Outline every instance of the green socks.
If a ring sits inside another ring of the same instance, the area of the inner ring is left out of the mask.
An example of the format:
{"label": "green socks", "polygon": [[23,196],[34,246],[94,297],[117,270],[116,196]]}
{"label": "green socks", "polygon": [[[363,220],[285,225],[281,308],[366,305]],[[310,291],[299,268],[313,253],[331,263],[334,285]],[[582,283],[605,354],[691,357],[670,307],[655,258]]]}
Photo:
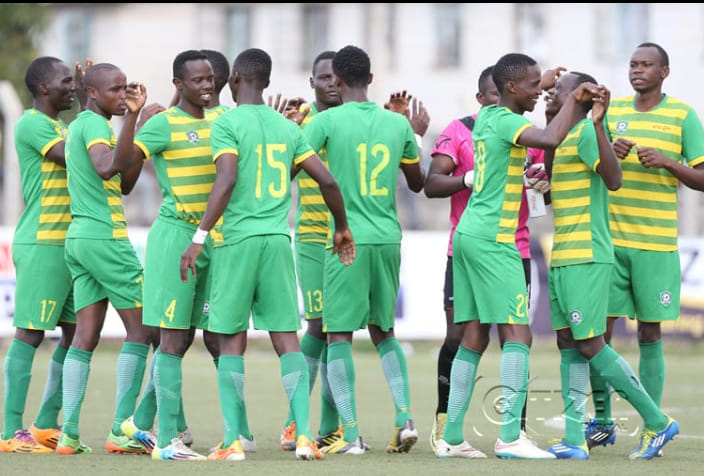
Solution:
{"label": "green socks", "polygon": [[227,448],[235,441],[239,439],[239,435],[243,432],[240,429],[240,416],[243,410],[244,396],[244,358],[240,355],[228,355],[224,354],[219,357],[217,376],[218,374],[218,386],[223,417],[225,425],[225,433],[222,447]]}
{"label": "green socks", "polygon": [[662,345],[662,340],[650,343],[639,343],[640,352],[639,369],[639,374],[642,385],[656,404],[660,406],[663,392],[665,377],[665,360]]}
{"label": "green socks", "polygon": [[565,442],[572,445],[579,446],[586,444],[583,426],[589,379],[589,362],[575,349],[560,349],[561,359],[560,367],[561,383],[561,392],[564,405],[565,419]]}
{"label": "green socks", "polygon": [[117,383],[116,408],[112,428],[113,434],[118,435],[122,434],[120,426],[123,421],[134,414],[136,404],[142,384],[146,365],[146,361],[150,345],[132,342],[124,342],[118,358],[117,367]]}
{"label": "green socks", "polygon": [[63,367],[65,359],[68,350],[58,345],[57,345],[52,355],[49,365],[49,371],[43,395],[38,414],[35,420],[35,425],[40,429],[56,428],[59,426],[58,419],[58,415],[61,410],[63,393],[62,381]]}
{"label": "green socks", "polygon": [[355,392],[355,370],[351,350],[351,343],[347,342],[336,342],[328,346],[327,370],[330,389],[332,394],[343,425],[344,433],[343,437],[345,441],[352,442],[356,440],[359,435],[359,432],[356,409]]}
{"label": "green socks", "polygon": [[507,443],[512,442],[519,438],[522,411],[527,394],[528,384],[528,366],[529,346],[516,342],[505,342],[503,349],[500,366],[500,376],[502,388],[503,405],[502,412],[502,424],[500,434],[501,440]]}
{"label": "green socks", "polygon": [[62,431],[72,439],[79,439],[79,423],[80,413],[85,394],[88,379],[90,371],[90,363],[92,356],[92,352],[87,351],[75,348],[71,346],[68,351],[64,362],[63,375],[63,424]]}
{"label": "green socks", "polygon": [[15,338],[9,348],[4,363],[5,386],[3,439],[8,439],[14,436],[15,431],[23,428],[23,419],[28,391],[31,379],[31,371],[36,349],[31,345]]}
{"label": "green socks", "polygon": [[460,345],[453,361],[450,376],[450,389],[447,408],[447,419],[445,429],[442,438],[450,444],[455,445],[460,443],[464,440],[463,433],[464,418],[472,396],[477,369],[482,354],[466,348]]}
{"label": "green socks", "polygon": [[597,372],[624,398],[637,410],[644,420],[645,427],[652,431],[661,431],[667,424],[667,418],[647,393],[634,373],[628,362],[624,359],[609,346],[605,346],[599,353],[590,360],[591,368]]}
{"label": "green socks", "polygon": [[395,427],[400,427],[411,417],[410,412],[410,395],[408,382],[407,363],[403,351],[396,338],[391,337],[384,340],[378,344],[377,350],[381,358],[381,363],[392,397],[396,411],[395,422]]}
{"label": "green socks", "polygon": [[177,355],[159,351],[157,355],[154,370],[154,380],[157,400],[158,428],[158,447],[163,448],[169,445],[172,439],[178,437],[177,423],[182,399],[182,357]]}

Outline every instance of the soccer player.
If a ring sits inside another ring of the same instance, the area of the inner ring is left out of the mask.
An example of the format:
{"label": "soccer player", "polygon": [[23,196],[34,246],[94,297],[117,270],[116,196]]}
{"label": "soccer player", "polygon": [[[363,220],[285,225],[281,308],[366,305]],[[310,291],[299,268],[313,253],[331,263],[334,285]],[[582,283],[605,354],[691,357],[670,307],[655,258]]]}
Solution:
{"label": "soccer player", "polygon": [[[514,243],[523,184],[523,173],[527,146],[543,149],[557,146],[568,131],[569,121],[577,112],[578,102],[588,100],[601,94],[595,85],[583,85],[569,97],[561,111],[545,129],[536,128],[523,116],[524,112],[533,110],[541,92],[541,73],[536,61],[526,55],[513,53],[502,56],[494,67],[492,77],[499,93],[498,103],[481,108],[473,129],[475,171],[471,198],[457,226],[453,240],[453,285],[455,297],[455,324],[478,320],[482,324],[497,324],[500,339],[503,343],[500,370],[503,398],[501,431],[494,447],[495,455],[500,458],[555,459],[554,455],[538,448],[520,430],[520,421],[528,384],[528,357],[531,340],[527,309],[528,301],[525,277],[520,255]],[[472,446],[463,439],[463,421],[472,393],[480,357],[487,344],[488,334],[469,331],[474,327],[466,325],[459,348],[452,365],[447,420],[442,439],[438,441],[435,452],[438,457],[462,457],[464,449]],[[548,70],[545,75],[554,75],[556,70]]]}
{"label": "soccer player", "polygon": [[[148,123],[143,132],[140,127],[131,156],[127,160],[145,160],[147,151],[153,157],[159,181],[167,186],[161,216],[151,231],[149,240],[155,243],[160,240],[160,229],[174,217],[185,222],[181,228],[194,228],[202,215],[208,195],[198,192],[204,202],[190,206],[203,209],[189,214],[172,209],[175,203],[193,202],[193,194],[183,194],[186,177],[174,173],[173,168],[177,166],[193,172],[201,187],[214,182],[215,172],[211,154],[205,158],[203,147],[209,148],[209,128],[214,118],[229,110],[227,106],[220,104],[220,92],[227,83],[230,73],[229,62],[223,54],[214,50],[200,50],[201,55],[194,51],[184,52],[174,60],[174,83],[177,89],[174,103],[165,117]],[[173,322],[163,324],[161,334],[174,332],[181,348],[189,349],[193,341],[196,328],[203,329],[203,340],[217,367],[219,352],[217,335],[207,330],[208,318],[207,309],[209,260],[205,254],[199,263],[204,270],[191,286],[185,286],[177,279],[165,288],[187,289],[193,296],[181,301],[188,303],[192,299],[193,314],[185,328],[175,328]],[[123,432],[144,445],[148,452],[152,453],[153,448],[171,445],[172,439],[166,439],[158,446],[158,437],[151,431],[157,411],[157,395],[154,387],[153,368],[157,360],[153,358],[148,380],[134,416],[122,423]],[[163,283],[162,274],[166,276],[174,274],[160,268],[166,265],[160,259],[150,260],[153,266],[145,267],[145,284],[148,290],[151,286],[161,287]],[[178,437],[185,446],[191,446],[193,438],[186,424],[181,401],[176,422]],[[243,409],[241,442],[245,451],[256,452],[256,441],[248,427],[246,409]],[[200,95],[198,88],[205,88],[206,77],[200,78],[199,74],[203,73],[203,55],[210,63],[213,73],[213,93]],[[178,128],[199,130],[199,141],[172,140]],[[156,316],[163,314],[163,309],[152,309],[152,294],[146,294],[145,307],[147,314],[153,311]],[[188,450],[174,452],[168,459],[191,459],[197,456]],[[171,268],[177,264],[183,245],[167,251],[176,254],[176,260],[167,260]],[[172,158],[178,152],[188,151],[189,157]],[[210,174],[203,174],[201,166],[211,168]],[[183,330],[188,330],[188,341],[183,341]],[[161,249],[161,245],[154,244],[150,249]],[[186,244],[190,239],[192,231],[187,234]],[[194,68],[197,61],[202,68]],[[146,315],[145,322],[152,320]],[[151,325],[160,326],[160,322]]]}
{"label": "soccer player", "polygon": [[[198,276],[184,285],[177,274],[181,253],[200,223],[207,199],[215,178],[215,169],[210,148],[210,127],[217,114],[206,109],[215,93],[213,69],[206,55],[202,51],[188,50],[178,54],[173,61],[173,81],[179,96],[177,104],[147,121],[125,149],[118,147],[117,159],[129,167],[152,156],[163,197],[159,216],[150,229],[145,260],[145,279],[144,324],[160,328],[160,346],[155,358],[153,373],[158,419],[158,438],[154,447],[154,437],[142,428],[152,428],[154,414],[145,410],[137,413],[134,420],[123,423],[125,433],[145,445],[155,460],[202,460],[206,457],[189,449],[179,437],[178,420],[182,414],[181,369],[182,359],[192,342],[196,327],[201,324],[207,297],[209,269],[212,243],[209,237],[204,244],[204,251],[197,262]],[[143,402],[147,409],[155,407],[149,398]],[[128,114],[135,118],[139,109]]]}
{"label": "soccer player", "polygon": [[401,230],[396,211],[396,195],[398,168],[402,169],[410,189],[418,193],[424,185],[424,174],[419,163],[418,150],[409,121],[401,115],[383,109],[367,99],[367,88],[372,79],[369,56],[362,49],[347,45],[334,55],[332,65],[338,91],[343,104],[319,114],[304,129],[305,136],[315,150],[326,148],[330,170],[339,182],[347,206],[350,225],[355,231],[357,258],[352,266],[344,266],[328,255],[325,261],[325,277],[323,301],[323,329],[328,335],[327,367],[329,384],[344,427],[343,438],[322,449],[328,453],[362,454],[366,451],[357,423],[354,382],[355,376],[351,347],[353,332],[366,326],[379,354],[396,409],[395,426],[391,441],[387,447],[388,452],[408,452],[419,438],[410,411],[410,396],[405,355],[394,335],[394,316],[399,283]]}
{"label": "soccer player", "polygon": [[207,458],[215,460],[243,460],[245,456],[239,437],[241,407],[244,396],[244,354],[251,311],[254,328],[268,330],[273,346],[280,358],[282,379],[296,422],[296,459],[323,459],[311,435],[309,424],[309,379],[307,367],[296,333],[300,326],[294,266],[287,217],[291,199],[289,172],[293,164],[304,169],[319,185],[324,199],[335,219],[333,252],[339,254],[339,260],[348,266],[354,258],[355,246],[347,222],[342,195],[332,175],[304,139],[299,127],[265,104],[262,93],[269,84],[272,64],[270,56],[263,50],[254,48],[241,52],[235,60],[229,82],[233,97],[238,106],[215,120],[212,125],[211,144],[217,173],[202,220],[181,260],[181,279],[186,282],[198,276],[196,264],[208,233],[222,216],[222,242],[214,249],[212,261],[209,330],[220,335],[220,356],[218,364],[218,384],[225,429],[224,439]]}
{"label": "soccer player", "polygon": [[[657,405],[661,405],[666,369],[662,343],[661,323],[679,319],[681,276],[677,237],[677,200],[678,182],[697,190],[704,190],[704,132],[696,111],[688,104],[662,92],[662,86],[670,71],[668,54],[659,44],[642,42],[633,52],[629,66],[629,80],[636,94],[612,100],[606,116],[609,137],[618,158],[622,160],[623,185],[619,191],[609,193],[609,210],[615,257],[615,264],[609,296],[606,342],[610,341],[615,320],[620,317],[636,318],[638,325],[638,341],[640,353],[639,374],[642,384]],[[615,426],[611,417],[610,390],[602,378],[592,373],[591,384],[596,414],[585,430],[589,447],[615,443]],[[655,269],[660,270],[655,277],[651,271]]]}
{"label": "soccer player", "polygon": [[[452,259],[452,240],[457,225],[471,195],[474,173],[474,151],[472,141],[472,132],[476,119],[476,114],[451,121],[439,136],[431,153],[432,160],[424,189],[426,196],[433,198],[451,196],[450,220],[452,225],[450,232],[444,287],[444,304],[446,319],[446,335],[438,356],[438,379],[437,384],[438,402],[430,436],[430,445],[434,451],[438,441],[442,436],[447,417],[447,408],[449,393],[451,365],[457,351],[464,329],[463,325],[454,324],[454,309]],[[516,235],[516,245],[521,255],[529,296],[531,269],[529,231],[527,224],[529,215],[526,197],[524,193],[521,198],[521,204]],[[493,65],[484,69],[479,76],[476,98],[482,107],[496,103],[498,99],[498,92],[491,76],[493,69]],[[528,149],[530,165],[543,164],[543,151],[536,149]],[[460,454],[464,457],[485,457],[484,453],[468,445]],[[467,325],[476,327],[468,332],[479,332],[486,333],[488,342],[489,325],[482,325],[477,321],[470,321]],[[520,428],[525,432],[525,404]],[[536,186],[540,186],[541,190],[550,188],[546,182],[540,184],[536,181]]]}
{"label": "soccer player", "polygon": [[[148,349],[154,337],[149,329],[142,325],[142,267],[128,237],[121,196],[130,192],[139,174],[141,163],[129,170],[120,170],[114,160],[115,136],[109,121],[113,115],[122,116],[127,110],[127,98],[135,96],[138,85],[132,83],[128,86],[125,75],[116,65],[101,63],[87,69],[84,80],[87,97],[86,109],[69,126],[66,144],[66,157],[72,221],[67,232],[65,248],[66,261],[73,280],[74,304],[76,312],[76,332],[66,356],[63,371],[63,419],[62,433],[56,448],[57,454],[79,454],[93,451],[79,439],[79,418],[88,379],[92,354],[98,343],[109,302],[115,307],[125,326],[126,336],[117,364],[117,400],[113,424],[105,444],[108,451],[124,453],[144,453],[144,448],[123,434],[120,428],[121,423],[133,413],[142,383]],[[134,123],[125,122],[121,133],[127,133]]]}
{"label": "soccer player", "polygon": [[[64,241],[70,221],[69,195],[66,186],[66,165],[64,149],[68,126],[58,117],[60,112],[71,108],[76,97],[76,83],[69,68],[58,58],[45,56],[33,60],[25,73],[25,83],[33,98],[33,107],[25,111],[15,126],[15,145],[18,157],[25,209],[21,215],[13,237],[12,255],[17,277],[14,320],[15,335],[8,349],[4,362],[5,391],[3,432],[0,438],[0,451],[30,454],[51,452],[56,445],[59,435],[58,414],[61,409],[62,370],[66,353],[75,331],[75,318],[70,274],[64,259]],[[22,420],[31,378],[31,371],[37,347],[41,344],[46,330],[54,330],[58,324],[62,330],[60,340],[53,353],[41,405],[35,421],[27,431]]]}
{"label": "soccer player", "polygon": [[[557,342],[561,355],[560,367],[562,394],[565,407],[565,438],[547,449],[558,458],[573,459],[588,459],[589,451],[583,428],[589,370],[594,371],[630,403],[644,419],[644,431],[639,446],[629,454],[629,459],[649,459],[657,455],[661,448],[678,433],[678,423],[664,414],[643,387],[627,362],[605,342],[606,314],[614,256],[608,221],[608,190],[619,190],[622,180],[621,168],[605,131],[603,119],[609,104],[609,92],[603,86],[604,98],[594,101],[591,120],[585,117],[592,106],[589,102],[583,103],[580,117],[573,118],[573,127],[555,152],[552,167],[552,201],[555,217],[555,229],[549,278],[552,328],[557,331]],[[597,83],[590,75],[573,72],[561,76],[549,97],[546,113],[552,114],[581,83]]]}
{"label": "soccer player", "polygon": [[[319,434],[316,440],[320,448],[328,445],[341,437],[339,418],[327,379],[327,370],[325,362],[327,354],[327,338],[322,325],[323,303],[323,280],[327,235],[329,224],[329,213],[317,184],[305,171],[300,171],[295,177],[298,193],[296,205],[295,232],[295,262],[298,281],[303,295],[304,315],[307,325],[306,330],[300,342],[301,350],[306,360],[310,381],[309,385],[312,390],[319,368],[321,376],[321,413]],[[323,51],[315,58],[309,83],[315,94],[315,100],[302,106],[300,110],[309,110],[302,120],[301,128],[305,127],[317,114],[341,103],[334,84],[334,77],[331,64],[335,51]],[[296,450],[296,431],[293,412],[290,408],[280,440],[281,446],[284,450]],[[326,163],[326,153],[324,149],[317,152],[322,161]]]}

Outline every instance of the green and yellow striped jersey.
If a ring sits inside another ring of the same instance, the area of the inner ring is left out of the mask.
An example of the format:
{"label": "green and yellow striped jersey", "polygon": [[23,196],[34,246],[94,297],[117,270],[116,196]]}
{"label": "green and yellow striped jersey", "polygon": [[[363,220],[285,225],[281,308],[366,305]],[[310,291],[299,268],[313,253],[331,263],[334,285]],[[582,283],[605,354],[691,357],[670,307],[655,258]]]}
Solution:
{"label": "green and yellow striped jersey", "polygon": [[[635,147],[621,163],[623,172],[623,185],[618,191],[610,192],[610,224],[614,246],[656,251],[677,251],[678,223],[677,218],[678,180],[664,168],[644,168],[639,161]],[[612,142],[620,137],[633,141],[637,147],[652,147],[676,162],[683,162],[693,167],[704,162],[704,134],[699,118],[691,106],[677,99],[664,95],[661,103],[650,111],[640,112],[635,109],[635,97],[631,96],[612,100],[606,116],[607,132]]]}
{"label": "green and yellow striped jersey", "polygon": [[554,214],[555,229],[550,267],[589,263],[613,263],[613,250],[608,221],[608,190],[596,169],[600,161],[596,134],[591,119],[583,119],[571,129],[555,152],[551,180],[551,196]]}
{"label": "green and yellow striped jersey", "polygon": [[67,185],[67,169],[46,158],[46,154],[58,143],[67,140],[67,127],[63,121],[54,119],[36,109],[27,109],[15,125],[15,145],[19,163],[20,177],[25,208],[16,227],[13,242],[20,244],[38,244],[63,246],[71,220],[70,201]]}

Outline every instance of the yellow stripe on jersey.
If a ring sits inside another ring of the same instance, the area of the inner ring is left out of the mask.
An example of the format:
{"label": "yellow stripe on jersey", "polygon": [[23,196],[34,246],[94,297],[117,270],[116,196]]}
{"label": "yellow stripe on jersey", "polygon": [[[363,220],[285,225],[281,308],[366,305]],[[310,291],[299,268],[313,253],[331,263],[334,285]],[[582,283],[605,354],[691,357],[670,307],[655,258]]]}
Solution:
{"label": "yellow stripe on jersey", "polygon": [[228,154],[233,154],[239,156],[239,154],[238,149],[232,148],[226,148],[228,149],[223,149],[219,151],[216,155],[213,156],[213,162],[215,162],[221,155]]}
{"label": "yellow stripe on jersey", "polygon": [[504,227],[517,228],[518,219],[510,219],[502,217],[499,221],[499,225],[500,227]]}
{"label": "yellow stripe on jersey", "polygon": [[112,148],[112,141],[109,141],[103,138],[98,138],[86,144],[86,150],[88,150],[94,145],[99,144],[103,144],[111,148]]}
{"label": "yellow stripe on jersey", "polygon": [[172,190],[175,195],[181,196],[185,195],[202,194],[209,194],[212,189],[213,183],[209,183],[207,184],[188,185],[178,186],[173,186]]}
{"label": "yellow stripe on jersey", "polygon": [[314,179],[310,178],[301,178],[298,180],[298,184],[300,188],[318,188],[318,184]]}
{"label": "yellow stripe on jersey", "polygon": [[166,150],[162,152],[164,159],[169,160],[186,159],[190,159],[196,156],[208,156],[211,154],[211,150],[210,145],[206,147],[198,147],[185,149],[171,150]]}
{"label": "yellow stripe on jersey", "polygon": [[662,252],[676,251],[678,246],[674,246],[666,244],[661,244],[653,243],[649,241],[643,241],[631,239],[625,240],[614,238],[613,241],[613,245],[615,246],[640,249],[652,251],[664,251]]}
{"label": "yellow stripe on jersey", "polygon": [[210,175],[216,173],[216,167],[212,164],[205,165],[186,167],[171,167],[167,169],[167,174],[169,178],[184,177],[192,177],[204,175]]}
{"label": "yellow stripe on jersey", "polygon": [[65,189],[67,186],[67,179],[49,179],[42,181],[42,189],[57,189],[61,188]]}
{"label": "yellow stripe on jersey", "polygon": [[402,164],[411,164],[418,163],[420,160],[418,156],[414,158],[402,158],[400,162]]}
{"label": "yellow stripe on jersey", "polygon": [[496,241],[499,243],[515,243],[515,234],[508,234],[498,233],[496,236]]}
{"label": "yellow stripe on jersey", "polygon": [[557,234],[553,237],[553,241],[556,243],[574,242],[583,241],[592,241],[592,235],[591,231],[573,231],[567,234]]}
{"label": "yellow stripe on jersey", "polygon": [[65,168],[55,163],[50,160],[42,160],[41,165],[41,171],[44,172],[50,172],[59,170],[60,171],[65,171]]}
{"label": "yellow stripe on jersey", "polygon": [[70,205],[70,196],[44,196],[41,200],[41,206],[43,206]]}
{"label": "yellow stripe on jersey", "polygon": [[[47,154],[51,148],[59,142],[63,141],[65,139],[62,137],[56,137],[50,141],[42,148],[40,152],[42,156],[46,157]],[[49,162],[52,164],[58,167],[59,167],[57,163]],[[43,172],[45,170],[43,166],[44,166],[44,161],[42,164],[42,168]]]}
{"label": "yellow stripe on jersey", "polygon": [[588,213],[584,215],[572,215],[560,217],[555,217],[554,222],[554,228],[573,225],[580,223],[585,225],[591,223],[591,217]]}
{"label": "yellow stripe on jersey", "polygon": [[66,230],[38,230],[36,235],[38,240],[64,240],[66,236],[67,232]]}
{"label": "yellow stripe on jersey", "polygon": [[313,195],[309,196],[301,196],[300,198],[301,204],[309,205],[320,204],[325,204],[324,200],[322,196],[323,195]]}
{"label": "yellow stripe on jersey", "polygon": [[39,223],[52,223],[67,222],[71,222],[71,217],[70,213],[47,213],[45,212],[40,214]]}
{"label": "yellow stripe on jersey", "polygon": [[626,198],[646,200],[652,204],[653,202],[672,203],[677,203],[677,195],[669,192],[662,193],[650,191],[634,189],[621,189],[613,193],[620,198]]}
{"label": "yellow stripe on jersey", "polygon": [[196,202],[194,203],[177,203],[176,206],[178,212],[185,212],[189,213],[194,212],[199,212],[201,213],[205,211],[208,202]]}
{"label": "yellow stripe on jersey", "polygon": [[[308,233],[322,233],[327,234],[328,230],[329,230],[327,227],[323,226],[318,226],[314,225],[308,226],[301,225],[299,230],[301,234]],[[327,240],[323,240],[320,242],[324,242]]]}
{"label": "yellow stripe on jersey", "polygon": [[300,220],[324,221],[328,221],[330,216],[329,212],[304,211],[300,214]]}
{"label": "yellow stripe on jersey", "polygon": [[[613,214],[634,216],[635,217],[645,217],[664,220],[675,220],[677,217],[677,210],[660,210],[656,209],[635,207],[620,205],[610,205],[610,212]],[[615,226],[613,222],[611,226]]]}
{"label": "yellow stripe on jersey", "polygon": [[103,181],[103,186],[105,190],[110,191],[121,191],[121,182],[119,178],[117,179],[112,179],[105,181]]}
{"label": "yellow stripe on jersey", "polygon": [[552,261],[564,260],[573,259],[588,259],[593,257],[593,253],[590,247],[583,249],[575,249],[553,250],[551,258]]}
{"label": "yellow stripe on jersey", "polygon": [[117,222],[121,222],[125,221],[125,218],[123,213],[121,212],[117,212],[119,213],[111,213],[111,219],[113,222],[113,223]]}
{"label": "yellow stripe on jersey", "polygon": [[590,201],[590,197],[581,197],[573,199],[565,200],[558,204],[553,203],[553,209],[561,209],[577,207],[584,207],[589,205]]}
{"label": "yellow stripe on jersey", "polygon": [[[116,239],[126,238],[128,237],[128,233],[126,228],[119,228],[113,230],[113,238]],[[140,307],[142,306],[137,306]]]}
{"label": "yellow stripe on jersey", "polygon": [[591,184],[589,179],[580,179],[578,180],[568,180],[557,183],[553,186],[551,183],[551,189],[557,191],[567,191],[581,189],[589,189]]}
{"label": "yellow stripe on jersey", "polygon": [[626,169],[622,171],[622,181],[639,181],[647,183],[653,183],[671,186],[676,186],[678,182],[676,177],[669,175],[658,175],[646,172],[636,171]]}
{"label": "yellow stripe on jersey", "polygon": [[298,157],[294,158],[293,164],[298,166],[302,162],[313,155],[314,155],[314,151],[313,150],[309,150]]}

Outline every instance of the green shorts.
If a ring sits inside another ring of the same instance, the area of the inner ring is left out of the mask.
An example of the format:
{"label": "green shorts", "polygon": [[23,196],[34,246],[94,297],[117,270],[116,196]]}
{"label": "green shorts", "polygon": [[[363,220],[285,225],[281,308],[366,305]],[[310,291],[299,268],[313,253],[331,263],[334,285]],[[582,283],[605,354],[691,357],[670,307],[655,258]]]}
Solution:
{"label": "green shorts", "polygon": [[326,254],[325,268],[323,332],[352,332],[364,328],[369,324],[376,325],[384,331],[394,328],[395,310],[398,297],[400,265],[400,244],[364,244],[356,246],[356,257],[352,265],[346,266],[340,262],[338,255]]}
{"label": "green shorts", "polygon": [[453,278],[454,300],[454,322],[457,324],[478,319],[483,324],[510,324],[529,325],[527,289],[523,261],[514,243],[500,243],[476,238],[456,231],[453,241]]}
{"label": "green shorts", "polygon": [[299,284],[302,292],[304,308],[304,315],[306,320],[322,318],[323,312],[323,282],[325,255],[330,252],[325,250],[325,243],[311,242],[297,242],[295,244],[295,254],[296,270]]}
{"label": "green shorts", "polygon": [[214,248],[211,266],[211,293],[209,301],[209,322],[208,331],[230,335],[245,331],[249,328],[249,317],[251,311],[253,328],[273,332],[295,332],[301,328],[293,255],[290,239],[288,235],[274,234],[249,237],[237,243]]}
{"label": "green shorts", "polygon": [[675,321],[680,317],[680,307],[681,272],[679,251],[668,252],[640,250],[622,247],[614,247],[615,263],[608,303],[607,316],[636,318],[640,321],[650,322]]}
{"label": "green shorts", "polygon": [[609,263],[587,263],[550,268],[548,280],[550,303],[551,326],[553,330],[571,328],[573,339],[581,340],[603,335],[606,331],[606,312],[613,265]]}
{"label": "green shorts", "polygon": [[64,247],[60,246],[25,244],[12,244],[12,255],[16,273],[15,306],[13,322],[13,326],[22,329],[47,330],[54,330],[59,322],[76,323],[75,318],[71,275],[64,257]]}
{"label": "green shorts", "polygon": [[197,227],[181,220],[159,216],[149,230],[145,257],[143,322],[145,325],[170,329],[187,329],[201,325],[204,315],[204,308],[208,283],[210,259],[212,251],[212,242],[209,236],[196,262],[196,279],[189,273],[188,283],[182,283],[180,276],[180,260],[183,253],[190,244]]}
{"label": "green shorts", "polygon": [[73,279],[74,305],[77,312],[84,308],[107,298],[115,309],[132,309],[142,307],[143,283],[143,273],[141,264],[132,245],[129,240],[110,240],[82,238],[67,238],[65,245],[65,258]]}

